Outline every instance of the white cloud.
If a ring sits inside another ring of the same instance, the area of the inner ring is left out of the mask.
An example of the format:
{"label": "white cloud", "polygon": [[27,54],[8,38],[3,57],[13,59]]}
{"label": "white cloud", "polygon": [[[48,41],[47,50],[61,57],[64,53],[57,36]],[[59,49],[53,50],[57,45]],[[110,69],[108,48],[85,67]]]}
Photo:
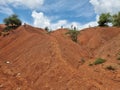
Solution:
{"label": "white cloud", "polygon": [[98,26],[98,25],[97,21],[93,21],[89,22],[85,24],[80,26],[80,30],[85,29],[83,28],[88,28],[96,26]]}
{"label": "white cloud", "polygon": [[10,15],[14,13],[12,9],[12,8],[9,7],[9,5],[13,6],[14,7],[23,7],[31,9],[38,9],[42,4],[43,6],[44,0],[0,0],[0,13],[6,14]]}
{"label": "white cloud", "polygon": [[7,1],[15,6],[24,6],[31,9],[38,9],[42,4],[43,6],[44,0],[9,0]]}
{"label": "white cloud", "polygon": [[[4,4],[5,5],[9,5],[9,4],[14,7],[20,7],[18,6],[22,7],[20,6],[25,7],[31,9],[38,9],[42,4],[43,6],[44,0],[0,0],[0,6]],[[7,8],[9,8],[8,6]]]}
{"label": "white cloud", "polygon": [[35,11],[33,11],[31,16],[32,16],[34,20],[33,24],[36,28],[37,27],[45,28],[46,26],[50,28],[55,30],[56,29],[60,28],[62,26],[66,28],[70,28],[72,24],[74,26],[75,26],[79,29],[88,28],[89,26],[94,27],[92,26],[97,26],[98,15],[96,18],[96,21],[93,21],[83,25],[77,22],[69,22],[66,20],[58,20],[58,22],[54,23],[50,22],[52,21],[49,17],[45,16],[43,12],[39,12],[39,13]]}
{"label": "white cloud", "polygon": [[116,12],[120,11],[120,0],[90,0],[90,2],[94,7],[95,12],[98,14],[110,12],[111,14],[118,13]]}
{"label": "white cloud", "polygon": [[6,6],[1,6],[0,4],[0,13],[1,13],[5,14],[10,15],[14,13],[12,10],[11,8],[10,10],[10,8]]}
{"label": "white cloud", "polygon": [[56,29],[61,27],[62,26],[66,26],[67,22],[66,20],[60,20],[56,23],[51,23],[50,29],[51,28]]}
{"label": "white cloud", "polygon": [[95,21],[92,21],[80,26],[80,30],[86,28],[98,26],[98,23],[97,23],[99,19],[99,14],[98,16],[97,14],[96,19]]}
{"label": "white cloud", "polygon": [[33,11],[32,14],[33,20],[34,18],[34,24],[33,22],[34,26],[38,27],[42,27],[43,28],[47,26],[50,26],[50,19],[49,21],[48,17],[44,16],[44,14],[42,12],[38,13],[35,11]]}
{"label": "white cloud", "polygon": [[[88,17],[92,16],[94,14],[94,10],[93,9],[90,5],[89,0],[76,0],[78,1],[74,0],[68,0],[70,1],[66,0],[46,0],[46,2],[44,4],[40,9],[42,12],[51,13],[52,12],[56,14],[57,15],[62,16],[64,13],[65,16],[72,17],[82,17],[80,16]],[[67,13],[64,12],[69,12]],[[68,14],[69,13],[71,14]]]}
{"label": "white cloud", "polygon": [[39,12],[39,13],[35,11],[33,11],[31,16],[32,16],[34,20],[33,24],[36,28],[37,27],[45,28],[46,26],[52,29],[57,29],[61,27],[62,26],[66,27],[70,27],[70,25],[79,26],[79,23],[75,22],[70,23],[66,20],[59,20],[58,22],[54,23],[51,22],[50,18],[48,18],[48,17],[43,14],[45,13]]}
{"label": "white cloud", "polygon": [[0,13],[7,14],[9,14],[7,15],[13,14],[12,8],[11,10],[7,4],[6,4],[4,0],[0,0]]}

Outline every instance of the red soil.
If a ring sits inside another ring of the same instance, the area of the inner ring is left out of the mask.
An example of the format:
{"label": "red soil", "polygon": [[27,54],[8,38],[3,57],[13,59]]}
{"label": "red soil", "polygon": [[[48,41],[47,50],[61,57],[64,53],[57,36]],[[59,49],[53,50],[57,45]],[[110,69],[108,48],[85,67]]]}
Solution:
{"label": "red soil", "polygon": [[[64,34],[68,31],[64,29],[57,30],[49,34],[43,30],[38,28],[36,28],[29,26],[23,27],[25,26],[22,26],[15,30],[5,37],[0,36],[0,90],[119,90],[120,86],[120,64],[119,60],[116,60],[118,52],[120,52],[120,28],[98,28],[100,27],[86,29],[80,32],[80,34],[78,38],[79,42],[77,43],[73,42],[68,35]],[[108,60],[104,64],[92,66],[89,66],[90,63],[94,61],[98,57],[99,57],[107,59]],[[116,70],[114,71],[106,70],[104,66],[109,65],[109,64],[115,66]]]}
{"label": "red soil", "polygon": [[4,24],[0,24],[0,33],[5,27],[5,25]]}

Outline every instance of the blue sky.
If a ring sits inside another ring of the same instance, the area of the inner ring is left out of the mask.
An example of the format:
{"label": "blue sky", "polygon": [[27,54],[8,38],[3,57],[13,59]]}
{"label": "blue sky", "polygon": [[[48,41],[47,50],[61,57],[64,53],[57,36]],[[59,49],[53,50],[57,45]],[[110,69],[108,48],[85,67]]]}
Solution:
{"label": "blue sky", "polygon": [[109,12],[112,14],[117,13],[119,10],[120,12],[120,0],[25,0],[0,0],[0,23],[3,23],[3,19],[14,13],[17,14],[22,21],[36,27],[40,27],[44,28],[44,27],[48,26],[49,28],[56,29],[62,26],[66,27],[70,27],[72,25],[76,26],[81,29],[84,28],[86,28],[90,26],[96,26],[100,14],[102,13]]}

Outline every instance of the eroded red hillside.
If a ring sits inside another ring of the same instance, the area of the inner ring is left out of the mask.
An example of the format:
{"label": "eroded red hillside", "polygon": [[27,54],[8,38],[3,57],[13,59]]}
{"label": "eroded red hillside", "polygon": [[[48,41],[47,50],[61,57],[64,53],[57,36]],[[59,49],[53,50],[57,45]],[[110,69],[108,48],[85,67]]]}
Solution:
{"label": "eroded red hillside", "polygon": [[[103,57],[107,55],[109,51],[107,50],[111,49],[111,53],[112,52],[113,48],[111,47],[115,47],[114,51],[110,56],[114,54],[119,52],[119,35],[120,29],[118,28],[93,28],[85,30],[80,32],[79,41],[78,43],[73,42],[68,35],[64,34],[68,31],[64,29],[57,30],[49,34],[43,30],[41,29],[32,27],[27,25],[26,27],[22,26],[12,32],[7,36],[3,37],[1,35],[0,40],[0,90],[119,90],[120,86],[120,76],[119,61],[115,59],[117,57],[112,57],[112,59],[106,57],[107,61],[105,64],[89,66],[90,63],[94,61],[97,57]],[[117,69],[114,71],[110,71],[105,69],[106,65],[113,62],[114,60],[114,64],[117,64]],[[104,53],[99,53],[104,49]],[[117,42],[118,39],[118,44]],[[114,45],[116,42],[115,46]]]}

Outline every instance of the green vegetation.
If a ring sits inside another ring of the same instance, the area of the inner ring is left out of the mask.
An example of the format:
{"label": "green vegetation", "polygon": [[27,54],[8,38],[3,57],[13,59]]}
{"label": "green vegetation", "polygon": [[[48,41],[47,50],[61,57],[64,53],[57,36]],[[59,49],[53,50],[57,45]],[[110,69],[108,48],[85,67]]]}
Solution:
{"label": "green vegetation", "polygon": [[98,24],[100,25],[98,26],[108,26],[109,22],[110,23],[114,26],[118,26],[119,28],[120,24],[120,12],[116,13],[118,14],[111,15],[108,13],[102,13],[99,18]]}
{"label": "green vegetation", "polygon": [[106,62],[106,60],[101,58],[97,58],[94,62],[89,64],[89,66],[91,66],[101,64],[105,62]]}
{"label": "green vegetation", "polygon": [[47,33],[48,34],[49,34],[53,31],[47,27],[44,28]]}
{"label": "green vegetation", "polygon": [[74,42],[77,42],[77,38],[79,33],[80,32],[76,30],[76,28],[72,29],[71,29],[65,34],[69,34],[71,38]]}
{"label": "green vegetation", "polygon": [[97,58],[99,59],[95,59],[97,60],[92,64],[96,65],[101,64],[105,62],[106,62],[106,60],[101,58]]}
{"label": "green vegetation", "polygon": [[113,26],[120,26],[120,12],[117,14],[113,15],[113,19],[112,22]]}
{"label": "green vegetation", "polygon": [[12,15],[7,18],[6,18],[3,20],[6,26],[4,30],[4,31],[8,31],[14,29],[15,29],[20,26],[22,22],[21,21],[16,14],[14,14]]}
{"label": "green vegetation", "polygon": [[115,68],[114,67],[110,65],[111,66],[107,66],[106,69],[111,70],[115,70]]}
{"label": "green vegetation", "polygon": [[49,28],[47,27],[45,27],[45,31],[49,32]]}
{"label": "green vegetation", "polygon": [[112,22],[111,21],[111,15],[108,13],[102,13],[100,16],[99,21],[98,22],[99,26],[108,26],[108,23]]}

